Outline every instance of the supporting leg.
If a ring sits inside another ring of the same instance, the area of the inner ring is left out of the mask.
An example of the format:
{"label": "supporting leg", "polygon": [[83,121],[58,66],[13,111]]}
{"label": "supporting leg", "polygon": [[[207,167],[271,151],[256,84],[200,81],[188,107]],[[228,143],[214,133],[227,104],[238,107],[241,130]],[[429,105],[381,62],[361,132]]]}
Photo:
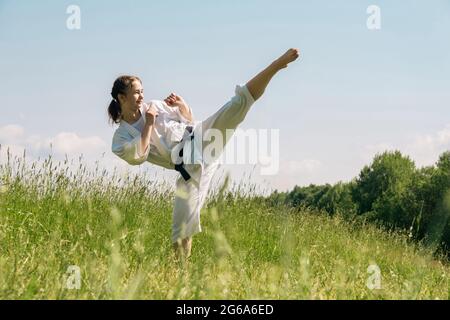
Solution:
{"label": "supporting leg", "polygon": [[299,53],[298,49],[289,49],[287,52],[273,62],[266,68],[257,75],[246,84],[249,91],[253,97],[255,101],[261,97],[270,81],[275,74],[282,69],[287,67],[288,63],[295,61],[299,57]]}
{"label": "supporting leg", "polygon": [[174,243],[173,247],[175,252],[175,254],[178,259],[180,258],[185,259],[189,258],[191,254],[192,242],[192,238],[189,237],[184,239],[177,241],[179,242]]}

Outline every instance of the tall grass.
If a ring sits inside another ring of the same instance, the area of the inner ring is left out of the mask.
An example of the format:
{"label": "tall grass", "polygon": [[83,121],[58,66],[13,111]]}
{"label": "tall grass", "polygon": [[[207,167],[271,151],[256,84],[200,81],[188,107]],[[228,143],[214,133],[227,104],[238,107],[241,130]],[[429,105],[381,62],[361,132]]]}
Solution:
{"label": "tall grass", "polygon": [[[187,262],[180,262],[174,259],[170,239],[173,189],[171,181],[165,182],[156,177],[108,172],[100,168],[88,169],[81,158],[77,162],[72,160],[56,161],[50,156],[42,162],[30,162],[24,157],[9,157],[0,167],[0,298],[21,299],[448,299],[450,295],[450,267],[440,260],[435,258],[429,250],[419,245],[410,244],[406,235],[385,232],[373,226],[346,222],[338,216],[331,218],[319,213],[306,211],[299,213],[284,207],[271,207],[252,194],[252,188],[222,188],[211,195],[202,213],[203,232],[194,237],[193,254]],[[371,275],[367,271],[369,265],[377,265],[381,272],[381,289],[368,289],[367,282]],[[68,283],[72,275],[66,271],[75,265],[80,270],[81,287],[72,290]]]}

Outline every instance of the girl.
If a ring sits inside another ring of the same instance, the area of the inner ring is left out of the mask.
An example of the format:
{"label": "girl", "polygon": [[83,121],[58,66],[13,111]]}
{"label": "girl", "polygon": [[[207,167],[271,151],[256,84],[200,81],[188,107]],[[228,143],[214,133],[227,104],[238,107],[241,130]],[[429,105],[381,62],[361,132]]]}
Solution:
{"label": "girl", "polygon": [[[139,165],[146,161],[170,169],[176,170],[181,174],[176,183],[176,189],[173,212],[172,239],[177,256],[189,257],[191,252],[192,236],[201,231],[200,220],[200,212],[207,194],[210,181],[217,168],[219,152],[210,160],[206,161],[203,151],[211,142],[207,132],[214,130],[225,136],[225,130],[234,130],[244,119],[252,104],[261,97],[273,76],[299,57],[299,49],[290,49],[243,86],[236,86],[234,97],[215,113],[205,120],[195,123],[192,110],[182,97],[172,93],[163,101],[153,100],[145,104],[141,79],[135,76],[122,76],[115,80],[111,93],[113,99],[108,108],[109,117],[113,123],[119,124],[112,139],[112,152],[131,165]],[[228,140],[223,139],[223,148]]]}

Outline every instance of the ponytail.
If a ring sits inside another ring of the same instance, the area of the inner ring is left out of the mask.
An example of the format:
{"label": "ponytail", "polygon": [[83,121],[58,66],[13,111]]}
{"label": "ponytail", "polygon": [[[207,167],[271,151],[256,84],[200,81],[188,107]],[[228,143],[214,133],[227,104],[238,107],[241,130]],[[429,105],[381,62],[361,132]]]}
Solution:
{"label": "ponytail", "polygon": [[115,80],[111,93],[112,98],[113,98],[109,105],[108,110],[109,117],[112,124],[116,124],[120,123],[121,118],[122,114],[122,109],[119,101],[118,94],[126,95],[129,88],[131,88],[133,81],[139,81],[142,85],[142,81],[138,77],[134,76],[121,76]]}
{"label": "ponytail", "polygon": [[112,98],[110,105],[109,103],[108,111],[110,118],[111,122],[116,124],[120,122],[121,112],[121,108],[120,104],[117,100],[113,99]]}

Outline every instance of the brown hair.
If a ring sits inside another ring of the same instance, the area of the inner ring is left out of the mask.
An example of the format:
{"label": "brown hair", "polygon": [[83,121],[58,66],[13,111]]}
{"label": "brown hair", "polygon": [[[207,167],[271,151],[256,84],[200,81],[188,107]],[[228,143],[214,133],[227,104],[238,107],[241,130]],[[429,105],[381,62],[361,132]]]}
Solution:
{"label": "brown hair", "polygon": [[108,110],[109,117],[112,124],[116,124],[120,123],[121,113],[122,111],[118,96],[120,94],[126,95],[128,90],[130,89],[134,81],[139,81],[142,85],[142,82],[138,76],[131,76],[125,75],[117,78],[114,82],[113,87],[111,91],[111,95],[113,99],[109,105]]}

